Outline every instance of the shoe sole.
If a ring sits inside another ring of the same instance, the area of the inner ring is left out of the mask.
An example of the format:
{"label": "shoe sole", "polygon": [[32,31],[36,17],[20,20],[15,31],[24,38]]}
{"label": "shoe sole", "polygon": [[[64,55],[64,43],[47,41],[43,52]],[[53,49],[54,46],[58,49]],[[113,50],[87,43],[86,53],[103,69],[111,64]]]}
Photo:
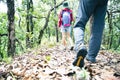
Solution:
{"label": "shoe sole", "polygon": [[74,66],[77,66],[81,68],[84,66],[84,59],[87,54],[87,50],[85,49],[80,49],[78,53],[77,54],[75,61],[73,63]]}

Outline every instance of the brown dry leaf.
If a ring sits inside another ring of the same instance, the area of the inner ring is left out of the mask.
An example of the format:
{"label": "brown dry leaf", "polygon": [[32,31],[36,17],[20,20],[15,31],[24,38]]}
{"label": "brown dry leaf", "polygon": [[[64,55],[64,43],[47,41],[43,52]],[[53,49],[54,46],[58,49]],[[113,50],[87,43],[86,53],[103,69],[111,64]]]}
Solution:
{"label": "brown dry leaf", "polygon": [[94,78],[96,80],[103,80],[102,77],[101,79],[99,75],[95,75]]}
{"label": "brown dry leaf", "polygon": [[105,53],[106,52],[100,51],[100,54],[104,55]]}
{"label": "brown dry leaf", "polygon": [[18,76],[20,76],[21,75],[20,70],[21,72],[21,68],[16,68],[12,70],[12,73]]}
{"label": "brown dry leaf", "polygon": [[37,76],[35,76],[41,80],[45,80],[45,78],[48,78],[48,80],[50,76],[48,75],[50,74],[46,74],[43,72],[39,72]]}
{"label": "brown dry leaf", "polygon": [[21,80],[33,80],[32,77],[25,77]]}
{"label": "brown dry leaf", "polygon": [[119,79],[111,75],[107,75],[102,78],[105,80],[117,80]]}
{"label": "brown dry leaf", "polygon": [[33,75],[33,71],[30,69],[31,70],[26,70],[26,72],[24,74],[25,77],[31,77],[29,76]]}

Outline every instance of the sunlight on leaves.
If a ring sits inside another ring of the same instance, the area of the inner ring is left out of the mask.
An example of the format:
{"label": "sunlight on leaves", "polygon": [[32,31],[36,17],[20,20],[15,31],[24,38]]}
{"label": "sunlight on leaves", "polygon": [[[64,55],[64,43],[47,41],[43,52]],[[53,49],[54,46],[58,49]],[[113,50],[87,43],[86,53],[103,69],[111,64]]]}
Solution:
{"label": "sunlight on leaves", "polygon": [[8,64],[12,62],[12,57],[5,57],[7,58],[3,58],[3,62],[4,61]]}
{"label": "sunlight on leaves", "polygon": [[46,55],[45,57],[47,61],[50,61],[51,59],[51,55]]}

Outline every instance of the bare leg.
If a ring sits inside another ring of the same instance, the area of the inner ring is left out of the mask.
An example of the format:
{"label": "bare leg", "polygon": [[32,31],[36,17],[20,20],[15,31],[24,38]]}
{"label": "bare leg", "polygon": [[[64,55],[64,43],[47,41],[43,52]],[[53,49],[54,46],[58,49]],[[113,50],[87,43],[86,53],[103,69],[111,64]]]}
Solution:
{"label": "bare leg", "polygon": [[73,47],[73,42],[69,32],[67,32],[67,37],[71,47],[72,45]]}
{"label": "bare leg", "polygon": [[66,41],[66,32],[62,32],[62,44],[65,48],[67,44]]}

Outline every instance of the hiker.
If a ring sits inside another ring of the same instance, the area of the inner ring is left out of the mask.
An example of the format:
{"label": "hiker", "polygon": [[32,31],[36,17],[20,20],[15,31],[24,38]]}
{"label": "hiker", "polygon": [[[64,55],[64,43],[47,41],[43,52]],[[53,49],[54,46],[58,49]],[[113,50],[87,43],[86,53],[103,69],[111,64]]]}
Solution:
{"label": "hiker", "polygon": [[[98,53],[100,49],[102,37],[105,21],[105,17],[106,13],[108,0],[79,0],[79,5],[78,12],[75,23],[73,31],[74,31],[75,44],[74,49],[76,53],[77,53],[74,62],[73,60],[73,65],[76,66],[80,67],[80,68],[84,67],[84,59],[86,56],[86,60],[90,62],[90,63],[94,63],[96,62],[96,58]],[[92,20],[91,31],[90,38],[89,42],[88,51],[87,50],[86,45],[85,47],[84,36],[85,28],[86,24],[91,16],[92,16],[93,19]]]}
{"label": "hiker", "polygon": [[67,42],[68,44],[67,40],[68,40],[70,44],[70,48],[68,48],[72,50],[73,48],[73,44],[70,33],[71,33],[71,28],[72,30],[71,26],[72,28],[71,24],[73,20],[73,15],[72,11],[69,7],[69,6],[68,2],[64,2],[63,5],[64,8],[60,11],[58,23],[59,28],[61,29],[62,37],[62,44],[65,50],[67,47]]}

